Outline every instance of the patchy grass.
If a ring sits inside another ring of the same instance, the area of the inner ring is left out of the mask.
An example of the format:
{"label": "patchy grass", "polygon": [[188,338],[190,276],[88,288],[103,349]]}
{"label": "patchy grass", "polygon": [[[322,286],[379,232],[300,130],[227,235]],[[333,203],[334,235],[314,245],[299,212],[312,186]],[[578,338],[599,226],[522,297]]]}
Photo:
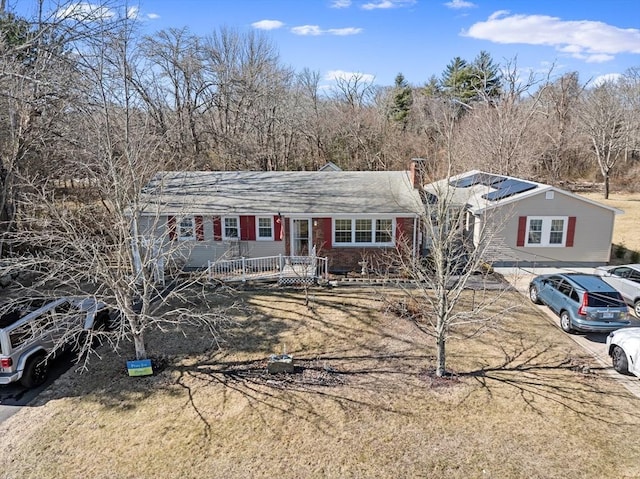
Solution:
{"label": "patchy grass", "polygon": [[[412,324],[386,312],[379,295],[391,296],[398,291],[342,288],[312,290],[311,309],[304,306],[304,293],[292,290],[245,290],[234,297],[244,305],[219,351],[196,331],[149,337],[149,349],[162,351],[169,363],[156,377],[128,378],[124,371],[124,359],[107,352],[86,374],[67,373],[30,406],[0,425],[0,478],[198,478],[202,477],[253,478],[445,477],[450,478],[564,478],[640,477],[640,445],[633,439],[640,424],[640,402],[599,371],[581,349],[517,294],[507,295],[502,301],[523,304],[519,311],[509,314],[487,334],[464,341],[453,338],[447,345],[452,378],[436,380],[431,373],[434,349],[431,339],[417,333]],[[296,374],[267,376],[264,359],[284,348],[298,360]]]}
{"label": "patchy grass", "polygon": [[[613,246],[612,262],[619,264],[627,263],[633,261],[631,255],[633,251],[640,252],[640,236],[639,232],[640,206],[640,193],[611,193],[608,200],[604,200],[602,193],[581,193],[581,195],[603,204],[623,210],[625,214],[616,216],[613,237]],[[622,245],[626,251],[625,255],[618,258],[616,254],[616,248]]]}

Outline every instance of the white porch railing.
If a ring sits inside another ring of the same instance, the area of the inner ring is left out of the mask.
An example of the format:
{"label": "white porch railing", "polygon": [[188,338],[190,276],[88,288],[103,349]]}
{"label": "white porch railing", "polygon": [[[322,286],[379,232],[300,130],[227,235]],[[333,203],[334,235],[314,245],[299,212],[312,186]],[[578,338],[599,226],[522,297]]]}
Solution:
{"label": "white porch railing", "polygon": [[274,278],[281,282],[292,283],[314,281],[320,279],[328,280],[328,259],[315,256],[289,256],[280,255],[276,256],[253,258],[241,258],[228,260],[208,261],[208,279],[228,282],[233,281],[243,281]]}

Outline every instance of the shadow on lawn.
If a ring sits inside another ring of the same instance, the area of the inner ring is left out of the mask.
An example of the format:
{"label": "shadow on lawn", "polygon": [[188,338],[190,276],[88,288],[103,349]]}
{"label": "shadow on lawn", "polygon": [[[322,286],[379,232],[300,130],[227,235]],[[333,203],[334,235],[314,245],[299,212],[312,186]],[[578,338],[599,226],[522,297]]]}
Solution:
{"label": "shadow on lawn", "polygon": [[[567,355],[557,344],[551,345],[529,340],[519,331],[502,331],[509,343],[502,344],[490,337],[482,340],[481,349],[450,356],[448,365],[460,363],[476,365],[486,357],[479,367],[438,380],[428,367],[434,364],[432,343],[413,342],[415,338],[402,334],[387,321],[381,321],[375,307],[358,304],[363,292],[349,291],[338,301],[325,297],[326,291],[311,292],[309,308],[300,308],[301,298],[300,291],[274,291],[274,301],[264,293],[261,300],[248,295],[248,315],[224,333],[225,351],[211,350],[211,341],[198,336],[196,331],[174,344],[163,344],[167,336],[155,336],[150,344],[159,344],[168,355],[166,369],[156,376],[129,379],[123,366],[124,358],[113,355],[108,358],[123,365],[97,364],[98,368],[89,374],[95,382],[84,383],[82,376],[68,387],[55,390],[48,398],[89,395],[106,408],[125,410],[137,408],[140,402],[160,390],[183,400],[186,392],[187,402],[202,423],[205,437],[211,437],[213,423],[212,408],[219,408],[222,414],[234,408],[239,395],[246,400],[250,408],[259,415],[269,411],[309,423],[324,434],[332,434],[335,425],[317,401],[329,401],[347,414],[365,409],[374,413],[409,416],[413,415],[412,407],[420,402],[437,400],[430,393],[443,387],[460,388],[459,405],[464,408],[465,399],[483,392],[490,399],[507,399],[514,408],[523,406],[542,415],[546,415],[551,403],[574,413],[610,424],[620,424],[617,412],[640,418],[640,409],[627,401],[616,401],[629,407],[623,411],[611,409],[599,413],[594,404],[607,404],[607,398],[628,396],[622,391],[614,392],[613,383],[596,374],[600,370],[586,367],[586,362]],[[322,354],[308,354],[304,340],[291,350],[297,363],[293,374],[269,374],[266,369],[268,356],[292,330],[297,335],[298,327],[301,334],[317,333]],[[392,399],[400,394],[408,396],[407,406],[394,407]],[[345,321],[336,321],[336,314],[342,314]],[[387,350],[386,340],[394,342]]]}
{"label": "shadow on lawn", "polygon": [[621,388],[613,388],[613,383],[598,374],[608,368],[592,368],[583,361],[570,355],[560,356],[556,354],[552,360],[542,358],[548,355],[553,356],[552,349],[549,345],[540,348],[535,343],[510,352],[501,347],[504,358],[503,362],[497,366],[485,367],[460,374],[461,378],[472,378],[491,399],[496,391],[504,391],[498,386],[506,386],[514,392],[528,408],[542,415],[546,412],[538,405],[544,400],[554,403],[578,415],[613,425],[622,425],[620,412],[640,419],[640,412],[637,407],[626,407],[617,411],[606,400],[617,397],[627,399],[629,394]]}
{"label": "shadow on lawn", "polygon": [[405,414],[405,412],[369,399],[367,392],[390,392],[395,389],[392,383],[380,381],[379,377],[399,376],[401,381],[420,375],[420,371],[408,369],[400,370],[391,366],[389,362],[419,363],[424,364],[429,358],[425,356],[399,353],[375,355],[333,355],[310,357],[296,357],[294,373],[271,374],[267,370],[267,360],[223,361],[210,360],[188,367],[177,366],[170,369],[178,373],[176,383],[187,391],[190,404],[203,423],[205,436],[209,436],[212,426],[200,409],[194,397],[193,379],[240,393],[253,406],[262,405],[277,413],[295,416],[299,420],[313,424],[323,433],[328,434],[335,425],[314,407],[314,402],[319,398],[337,403],[341,409],[346,410],[365,407],[369,409],[392,414]]}

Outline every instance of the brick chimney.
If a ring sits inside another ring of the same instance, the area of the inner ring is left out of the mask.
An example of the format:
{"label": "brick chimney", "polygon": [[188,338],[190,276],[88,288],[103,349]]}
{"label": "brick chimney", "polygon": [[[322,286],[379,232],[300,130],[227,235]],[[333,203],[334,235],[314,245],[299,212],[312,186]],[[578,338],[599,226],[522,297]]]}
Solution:
{"label": "brick chimney", "polygon": [[422,190],[423,186],[424,176],[424,171],[426,160],[421,158],[412,158],[409,165],[409,177],[411,185],[416,189]]}

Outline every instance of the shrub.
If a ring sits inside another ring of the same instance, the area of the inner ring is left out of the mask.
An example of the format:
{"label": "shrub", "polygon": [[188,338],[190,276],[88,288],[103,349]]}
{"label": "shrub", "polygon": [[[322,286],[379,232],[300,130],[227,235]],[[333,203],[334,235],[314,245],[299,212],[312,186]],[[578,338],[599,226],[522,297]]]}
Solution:
{"label": "shrub", "polygon": [[622,244],[615,244],[614,247],[614,253],[615,257],[619,259],[624,258],[625,254],[626,256],[627,248]]}
{"label": "shrub", "polygon": [[633,250],[630,254],[630,263],[639,263],[640,261],[640,252],[638,251]]}

